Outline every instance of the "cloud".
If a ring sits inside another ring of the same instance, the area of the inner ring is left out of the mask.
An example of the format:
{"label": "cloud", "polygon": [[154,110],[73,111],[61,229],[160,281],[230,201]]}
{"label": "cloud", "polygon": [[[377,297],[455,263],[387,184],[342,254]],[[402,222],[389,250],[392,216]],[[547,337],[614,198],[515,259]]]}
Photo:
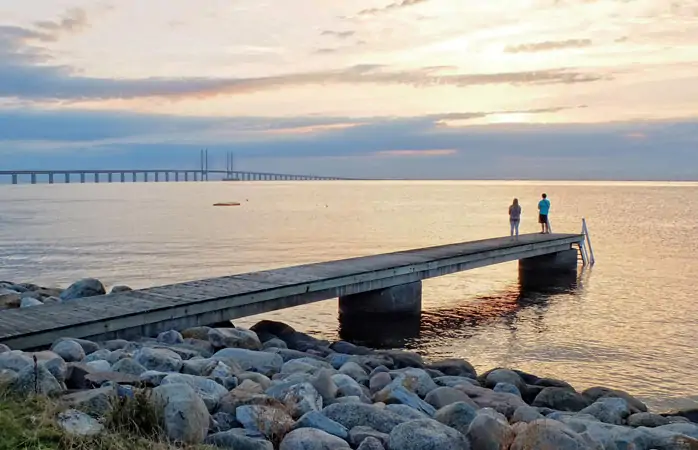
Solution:
{"label": "cloud", "polygon": [[376,152],[372,154],[373,156],[384,157],[426,157],[451,156],[457,154],[459,150],[453,149],[421,149],[419,150],[385,150]]}
{"label": "cloud", "polygon": [[326,36],[330,36],[335,37],[341,39],[345,39],[353,36],[357,33],[356,32],[351,30],[345,31],[340,31],[326,30],[321,33],[321,35]]}
{"label": "cloud", "polygon": [[373,8],[361,10],[359,13],[361,15],[373,15],[384,12],[403,8],[423,3],[425,3],[430,0],[402,0],[390,4],[382,8]]}
{"label": "cloud", "polygon": [[508,46],[505,48],[505,52],[510,53],[527,53],[547,51],[563,49],[588,47],[592,45],[592,41],[589,39],[568,39],[570,40],[556,41],[547,41],[523,44],[512,46]]}
{"label": "cloud", "polygon": [[89,26],[87,15],[83,9],[75,8],[68,11],[65,17],[57,21],[40,21],[35,23],[35,26],[40,29],[53,34],[62,33],[74,33],[82,31]]}

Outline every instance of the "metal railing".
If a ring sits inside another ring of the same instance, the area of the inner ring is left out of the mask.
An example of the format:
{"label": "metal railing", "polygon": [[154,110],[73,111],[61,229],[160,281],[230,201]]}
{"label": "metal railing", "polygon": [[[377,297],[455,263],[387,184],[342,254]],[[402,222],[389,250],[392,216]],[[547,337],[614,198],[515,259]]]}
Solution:
{"label": "metal railing", "polygon": [[587,225],[585,218],[582,218],[582,229],[581,233],[584,237],[584,240],[579,245],[580,252],[582,260],[584,266],[593,266],[595,263],[595,259],[590,237]]}

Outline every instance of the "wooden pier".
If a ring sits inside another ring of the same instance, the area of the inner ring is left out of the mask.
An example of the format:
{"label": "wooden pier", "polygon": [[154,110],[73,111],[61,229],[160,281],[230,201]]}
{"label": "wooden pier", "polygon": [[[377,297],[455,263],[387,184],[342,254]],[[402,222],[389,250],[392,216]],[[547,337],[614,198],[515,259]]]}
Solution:
{"label": "wooden pier", "polygon": [[[0,311],[0,342],[14,349],[30,349],[44,347],[62,337],[86,338],[96,340],[150,336],[166,330],[200,326],[338,297],[346,305],[359,304],[362,300],[381,301],[380,293],[421,282],[425,279],[495,264],[518,260],[529,270],[533,267],[545,272],[560,254],[567,269],[577,269],[577,258],[574,246],[584,244],[584,234],[529,234],[514,238],[505,237],[298,266],[181,283],[22,309]],[[421,306],[421,283],[418,296],[417,308]]]}

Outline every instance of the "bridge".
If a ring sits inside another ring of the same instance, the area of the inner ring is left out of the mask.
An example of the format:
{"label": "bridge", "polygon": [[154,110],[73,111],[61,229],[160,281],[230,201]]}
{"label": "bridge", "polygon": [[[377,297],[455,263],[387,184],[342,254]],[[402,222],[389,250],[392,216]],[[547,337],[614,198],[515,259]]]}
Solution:
{"label": "bridge", "polygon": [[97,183],[104,182],[135,182],[208,181],[213,174],[215,179],[221,179],[225,181],[282,181],[331,180],[347,180],[343,178],[322,176],[234,170],[232,153],[228,152],[225,170],[209,169],[208,151],[202,150],[200,167],[196,169],[122,169],[88,170],[83,169],[67,170],[63,169],[49,170],[0,170],[0,177],[5,176],[11,179],[12,184],[19,184],[21,179],[28,179],[31,184],[37,184],[40,180],[53,184],[57,181],[68,183],[75,181],[82,183],[91,182]]}
{"label": "bridge", "polygon": [[586,234],[530,234],[514,238],[505,237],[318,263],[175,284],[21,309],[0,311],[0,342],[14,349],[31,349],[44,347],[61,337],[86,338],[94,340],[125,339],[156,335],[163,331],[206,325],[339,297],[340,315],[354,316],[363,314],[418,315],[421,311],[422,280],[499,263],[518,260],[520,273],[549,280],[556,273],[576,274],[580,250],[584,258]]}

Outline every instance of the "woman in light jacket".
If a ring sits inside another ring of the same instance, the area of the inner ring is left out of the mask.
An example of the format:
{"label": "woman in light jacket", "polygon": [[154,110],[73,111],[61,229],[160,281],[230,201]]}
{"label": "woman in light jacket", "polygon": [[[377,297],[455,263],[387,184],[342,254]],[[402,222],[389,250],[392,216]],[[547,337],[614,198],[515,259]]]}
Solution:
{"label": "woman in light jacket", "polygon": [[509,208],[510,230],[510,236],[519,236],[519,227],[521,216],[522,209],[519,203],[517,198],[515,198],[512,205]]}

